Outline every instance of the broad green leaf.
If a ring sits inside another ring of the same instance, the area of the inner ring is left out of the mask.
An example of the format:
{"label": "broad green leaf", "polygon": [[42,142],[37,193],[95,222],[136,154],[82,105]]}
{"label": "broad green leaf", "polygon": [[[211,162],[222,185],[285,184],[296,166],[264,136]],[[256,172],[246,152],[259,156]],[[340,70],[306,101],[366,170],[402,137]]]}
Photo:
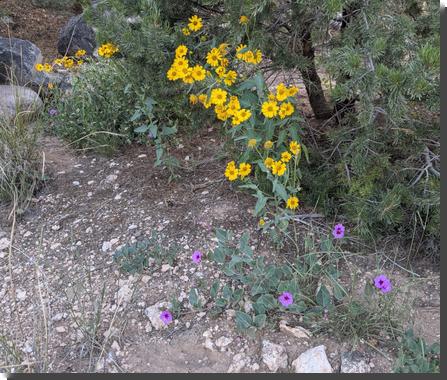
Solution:
{"label": "broad green leaf", "polygon": [[252,317],[246,313],[240,311],[236,311],[235,316],[235,320],[237,328],[241,330],[246,330],[252,326]]}
{"label": "broad green leaf", "polygon": [[134,129],[134,132],[137,133],[144,133],[148,131],[149,130],[149,126],[147,125],[142,125]]}
{"label": "broad green leaf", "polygon": [[220,285],[221,284],[217,281],[215,281],[212,285],[210,291],[210,295],[212,299],[216,298]]}
{"label": "broad green leaf", "polygon": [[265,314],[258,314],[260,315],[256,315],[253,319],[254,324],[259,328],[263,328],[264,327],[266,323],[267,317]]}
{"label": "broad green leaf", "polygon": [[278,180],[275,180],[274,184],[273,182],[273,190],[275,194],[276,194],[285,201],[287,201],[288,197],[287,193],[282,183],[278,182]]}
{"label": "broad green leaf", "polygon": [[331,303],[331,296],[329,292],[325,286],[323,285],[321,285],[317,291],[316,296],[316,300],[317,304],[323,307],[326,307],[330,305]]}
{"label": "broad green leaf", "polygon": [[255,216],[259,215],[259,214],[264,208],[268,199],[268,198],[265,197],[262,192],[258,191],[257,196],[258,199],[256,203],[254,213],[255,211]]}

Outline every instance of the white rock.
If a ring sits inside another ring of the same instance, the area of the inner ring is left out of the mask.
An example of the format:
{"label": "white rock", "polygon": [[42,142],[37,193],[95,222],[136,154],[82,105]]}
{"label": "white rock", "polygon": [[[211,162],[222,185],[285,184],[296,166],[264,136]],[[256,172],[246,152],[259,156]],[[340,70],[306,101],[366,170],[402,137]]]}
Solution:
{"label": "white rock", "polygon": [[214,345],[211,339],[210,338],[206,338],[204,343],[203,344],[204,347],[212,351],[215,351]]}
{"label": "white rock", "polygon": [[26,291],[21,289],[17,289],[16,292],[16,299],[19,301],[24,301],[26,298]]}
{"label": "white rock", "polygon": [[122,351],[121,350],[121,349],[117,341],[113,341],[112,345],[111,346],[112,349],[116,352]]}
{"label": "white rock", "polygon": [[234,339],[223,336],[219,338],[218,338],[215,343],[217,347],[225,347],[232,343],[233,340]]}
{"label": "white rock", "polygon": [[66,332],[66,328],[63,326],[57,326],[55,329],[57,333],[64,333]]}
{"label": "white rock", "polygon": [[121,304],[125,304],[129,303],[132,297],[133,291],[132,286],[129,284],[125,284],[118,290],[116,298],[118,303]]}
{"label": "white rock", "polygon": [[149,319],[154,329],[157,330],[163,329],[168,327],[166,326],[160,317],[161,312],[165,309],[169,309],[171,306],[171,304],[166,302],[160,302],[158,303],[153,305],[146,308],[144,312],[144,313]]}
{"label": "white rock", "polygon": [[9,247],[10,243],[10,240],[6,238],[1,238],[0,241],[0,251],[5,249]]}
{"label": "white rock", "polygon": [[307,339],[311,337],[311,333],[302,327],[299,326],[291,327],[287,325],[286,321],[282,320],[281,320],[279,325],[280,331],[293,336],[300,339]]}
{"label": "white rock", "polygon": [[288,362],[288,358],[287,353],[284,347],[280,345],[271,342],[267,340],[263,340],[262,345],[262,360],[272,372],[276,372],[281,368],[287,368]]}
{"label": "white rock", "polygon": [[109,175],[108,175],[105,180],[107,181],[105,182],[112,183],[118,178],[117,175],[113,174]]}
{"label": "white rock", "polygon": [[331,366],[327,358],[324,345],[321,345],[310,349],[301,354],[292,364],[295,373],[332,373],[333,371]]}
{"label": "white rock", "polygon": [[62,319],[66,319],[68,315],[68,314],[64,312],[62,313],[58,313],[54,315],[51,319],[53,321],[61,321]]}
{"label": "white rock", "polygon": [[164,273],[173,268],[168,264],[163,264],[161,268],[161,272]]}
{"label": "white rock", "polygon": [[240,373],[243,368],[248,365],[249,365],[250,361],[243,353],[237,353],[233,358],[233,360],[227,371],[227,373]]}
{"label": "white rock", "polygon": [[79,186],[80,184],[80,182],[78,181],[74,181],[71,183],[75,186]]}

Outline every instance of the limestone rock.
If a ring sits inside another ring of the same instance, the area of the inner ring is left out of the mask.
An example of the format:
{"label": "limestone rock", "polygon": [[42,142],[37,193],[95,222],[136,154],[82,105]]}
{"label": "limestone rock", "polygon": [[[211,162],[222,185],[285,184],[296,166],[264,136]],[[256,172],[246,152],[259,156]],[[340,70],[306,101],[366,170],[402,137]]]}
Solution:
{"label": "limestone rock", "polygon": [[284,347],[280,345],[271,342],[267,340],[263,340],[262,345],[262,360],[272,372],[277,372],[281,368],[287,368],[288,362],[288,358],[287,353]]}
{"label": "limestone rock", "polygon": [[36,92],[28,88],[12,85],[0,85],[0,118],[9,121],[14,119],[19,114],[21,118],[32,119],[36,113],[42,109],[43,103]]}
{"label": "limestone rock", "polygon": [[331,366],[327,358],[324,345],[321,345],[310,349],[301,354],[292,364],[295,373],[332,373],[333,371]]}

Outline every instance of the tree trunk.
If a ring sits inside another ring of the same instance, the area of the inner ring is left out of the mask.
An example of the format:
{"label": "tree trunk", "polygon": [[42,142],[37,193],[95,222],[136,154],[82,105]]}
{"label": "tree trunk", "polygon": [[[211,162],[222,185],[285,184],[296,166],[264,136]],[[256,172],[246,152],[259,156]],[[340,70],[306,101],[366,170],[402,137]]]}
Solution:
{"label": "tree trunk", "polygon": [[310,30],[305,27],[302,34],[302,54],[308,61],[305,67],[301,68],[300,70],[308,96],[310,104],[316,118],[319,119],[327,119],[332,116],[332,112],[324,95],[323,89],[321,85],[321,81],[318,74],[315,63],[315,51],[312,44]]}

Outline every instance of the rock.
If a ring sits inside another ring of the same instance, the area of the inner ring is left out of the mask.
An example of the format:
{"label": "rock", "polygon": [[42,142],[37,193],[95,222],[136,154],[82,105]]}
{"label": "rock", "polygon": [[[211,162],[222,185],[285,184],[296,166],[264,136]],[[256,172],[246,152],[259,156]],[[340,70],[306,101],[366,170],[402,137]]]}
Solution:
{"label": "rock", "polygon": [[57,333],[64,333],[66,332],[66,328],[63,326],[57,326],[55,329]]}
{"label": "rock", "polygon": [[64,312],[62,313],[58,313],[54,315],[51,319],[53,321],[61,321],[62,319],[66,319],[68,316],[68,314]]}
{"label": "rock", "polygon": [[223,336],[219,338],[218,338],[215,343],[217,347],[225,347],[232,343],[233,340],[234,339]]}
{"label": "rock", "polygon": [[118,291],[116,297],[117,301],[119,304],[123,303],[125,304],[129,303],[132,297],[133,291],[132,286],[129,284],[124,284]]}
{"label": "rock", "polygon": [[206,338],[204,344],[203,342],[203,346],[211,351],[215,351],[213,342],[212,341],[210,338]]}
{"label": "rock", "polygon": [[96,46],[96,39],[94,30],[86,23],[82,14],[70,18],[65,26],[61,30],[59,34],[59,39],[57,45],[58,52],[62,55],[74,55],[79,50],[85,50],[88,55],[92,56]]}
{"label": "rock", "polygon": [[281,320],[279,325],[280,331],[293,336],[299,339],[306,339],[310,338],[311,334],[311,333],[302,327],[299,326],[291,327],[287,325],[286,321],[282,320]]}
{"label": "rock", "polygon": [[28,88],[12,85],[0,85],[0,118],[9,121],[13,120],[18,115],[26,120],[30,120],[34,117],[36,113],[42,109],[43,103],[36,92]]}
{"label": "rock", "polygon": [[367,363],[364,355],[357,351],[353,352],[348,352],[342,353],[341,358],[341,362],[340,373],[370,373],[370,367]]}
{"label": "rock", "polygon": [[[0,37],[0,84],[12,83],[17,85],[24,86],[32,82],[33,76],[35,72],[34,65],[42,62],[42,55],[40,49],[35,45],[29,41],[16,38],[10,38]],[[11,74],[13,79],[11,82]]]}
{"label": "rock", "polygon": [[145,309],[144,313],[149,319],[154,329],[157,330],[163,329],[167,327],[161,319],[160,316],[161,312],[165,309],[169,309],[171,306],[171,304],[166,302],[159,302],[159,303],[152,305]]}
{"label": "rock", "polygon": [[244,354],[240,353],[238,353],[233,357],[233,361],[229,367],[227,371],[227,373],[239,373],[245,366],[249,365],[250,361]]}
{"label": "rock", "polygon": [[277,372],[281,368],[287,368],[288,362],[288,358],[287,353],[284,347],[280,345],[271,342],[267,340],[263,340],[262,345],[262,360],[272,372]]}
{"label": "rock", "polygon": [[333,371],[331,366],[327,358],[324,345],[321,345],[310,349],[301,354],[292,364],[295,373],[332,373]]}
{"label": "rock", "polygon": [[1,238],[0,241],[0,251],[3,250],[7,249],[8,248],[10,244],[10,240],[7,238]]}
{"label": "rock", "polygon": [[16,299],[19,301],[24,301],[26,298],[26,291],[21,289],[17,289],[16,292]]}

